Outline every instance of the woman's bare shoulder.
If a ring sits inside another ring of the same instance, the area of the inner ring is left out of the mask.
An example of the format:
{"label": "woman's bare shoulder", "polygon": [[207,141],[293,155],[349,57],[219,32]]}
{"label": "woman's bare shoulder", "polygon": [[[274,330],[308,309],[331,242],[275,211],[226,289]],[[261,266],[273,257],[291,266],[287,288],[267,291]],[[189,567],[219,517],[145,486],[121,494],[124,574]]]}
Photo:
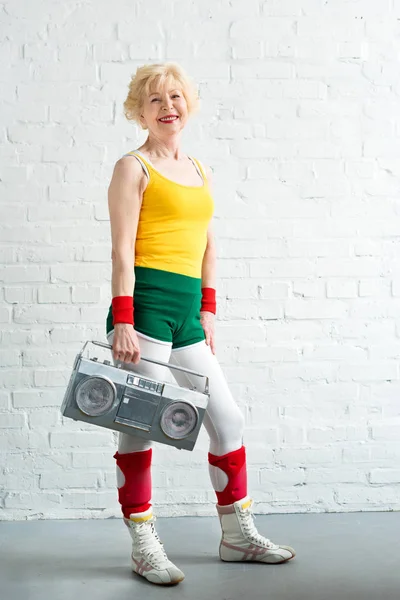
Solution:
{"label": "woman's bare shoulder", "polygon": [[133,155],[124,155],[115,162],[112,178],[112,183],[116,182],[123,185],[135,186],[139,190],[143,192],[147,185],[148,180],[139,161]]}
{"label": "woman's bare shoulder", "polygon": [[115,162],[114,170],[117,170],[124,174],[128,176],[133,176],[144,175],[142,166],[136,157],[132,155],[124,155]]}

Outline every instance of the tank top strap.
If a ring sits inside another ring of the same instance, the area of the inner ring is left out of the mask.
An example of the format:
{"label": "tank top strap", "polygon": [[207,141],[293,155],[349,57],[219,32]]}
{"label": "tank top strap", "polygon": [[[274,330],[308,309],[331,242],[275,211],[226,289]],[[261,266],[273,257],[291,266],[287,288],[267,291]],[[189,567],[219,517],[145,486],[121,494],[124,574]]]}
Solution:
{"label": "tank top strap", "polygon": [[207,177],[204,165],[202,163],[199,159],[194,158],[193,156],[189,156],[189,157],[194,163],[198,170],[204,181],[207,182]]}
{"label": "tank top strap", "polygon": [[[134,156],[138,160],[142,167],[149,180],[150,180],[150,173],[149,169],[153,169],[157,174],[157,171],[149,160],[147,160],[139,150],[134,150],[122,155],[125,156]],[[192,156],[187,156],[192,162],[201,177],[206,184],[207,182],[207,177],[204,165],[200,160],[195,158]]]}
{"label": "tank top strap", "polygon": [[123,156],[133,156],[138,160],[141,165],[143,170],[148,178],[149,179],[150,179],[150,175],[147,162],[139,151],[132,151],[127,153]]}

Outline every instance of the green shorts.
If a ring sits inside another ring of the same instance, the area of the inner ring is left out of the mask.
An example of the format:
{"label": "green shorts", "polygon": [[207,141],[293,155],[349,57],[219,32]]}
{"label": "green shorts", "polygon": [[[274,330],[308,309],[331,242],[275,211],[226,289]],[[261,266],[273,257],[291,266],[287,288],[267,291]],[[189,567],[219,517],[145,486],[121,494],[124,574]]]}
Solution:
{"label": "green shorts", "polygon": [[[201,279],[161,270],[142,267],[135,267],[134,306],[134,329],[145,335],[158,340],[172,343],[173,349],[187,346],[205,340],[205,334],[200,322],[201,292]],[[109,334],[113,329],[112,308],[110,304],[106,325],[106,333]]]}

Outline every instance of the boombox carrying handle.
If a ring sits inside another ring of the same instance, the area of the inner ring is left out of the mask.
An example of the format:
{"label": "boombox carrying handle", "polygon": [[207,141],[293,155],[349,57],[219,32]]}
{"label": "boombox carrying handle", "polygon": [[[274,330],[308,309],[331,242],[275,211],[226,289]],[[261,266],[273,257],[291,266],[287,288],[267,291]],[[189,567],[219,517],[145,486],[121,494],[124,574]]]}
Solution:
{"label": "boombox carrying handle", "polygon": [[[209,393],[209,380],[208,376],[204,375],[183,367],[177,366],[167,363],[153,359],[146,358],[141,356],[141,360],[167,367],[171,369],[175,369],[181,371],[201,377],[205,377],[206,381],[204,393],[208,395]],[[82,349],[81,353],[83,353],[88,343],[92,343],[99,346],[112,350],[112,346],[105,343],[92,340],[93,341],[87,341]]]}

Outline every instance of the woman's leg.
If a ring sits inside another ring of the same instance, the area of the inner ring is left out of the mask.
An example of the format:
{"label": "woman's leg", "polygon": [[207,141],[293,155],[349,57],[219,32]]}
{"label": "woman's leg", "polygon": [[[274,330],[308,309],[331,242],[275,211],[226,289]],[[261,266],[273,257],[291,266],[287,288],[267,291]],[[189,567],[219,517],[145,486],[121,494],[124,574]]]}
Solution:
{"label": "woman's leg", "polygon": [[[153,583],[162,585],[181,582],[184,578],[184,573],[169,560],[154,526],[155,520],[151,504],[151,465],[152,451],[151,442],[136,436],[120,433],[118,451],[114,457],[117,462],[117,479],[119,499],[124,517],[124,521],[129,530],[132,540],[132,570]],[[171,344],[146,337],[137,332],[142,356],[164,362],[168,362],[171,350]],[[124,368],[149,377],[166,381],[171,380],[169,368],[141,361],[137,366],[132,363],[121,363]],[[111,331],[107,339],[112,344],[113,335]]]}
{"label": "woman's leg", "polygon": [[[259,534],[254,524],[251,511],[252,499],[247,496],[247,475],[245,450],[242,440],[244,425],[244,419],[231,394],[216,357],[204,341],[181,348],[172,351],[170,362],[203,373],[209,377],[210,389],[210,398],[204,421],[205,426],[210,437],[209,467],[211,479],[218,501],[217,508],[222,530],[222,535],[219,552],[221,560],[230,562],[247,561],[276,564],[286,562],[295,556],[295,551],[289,546],[280,546]],[[175,376],[181,385],[186,385],[190,382],[198,387],[198,377],[183,373]]]}

